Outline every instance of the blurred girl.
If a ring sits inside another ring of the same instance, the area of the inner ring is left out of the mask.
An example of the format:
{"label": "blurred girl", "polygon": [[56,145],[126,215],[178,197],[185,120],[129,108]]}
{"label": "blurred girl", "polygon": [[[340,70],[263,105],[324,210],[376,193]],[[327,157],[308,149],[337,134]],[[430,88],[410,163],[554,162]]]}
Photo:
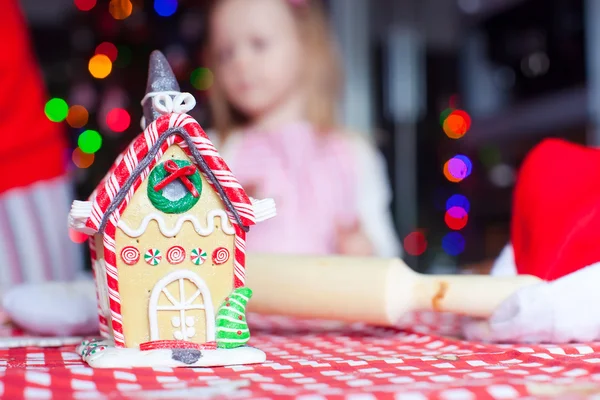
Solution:
{"label": "blurred girl", "polygon": [[207,55],[216,77],[211,94],[216,145],[241,183],[253,198],[274,197],[279,216],[254,228],[248,251],[299,253],[395,256],[400,253],[389,210],[390,195],[383,160],[371,145],[336,125],[335,117],[340,86],[341,73],[321,2],[314,0],[222,0],[216,2],[210,13]]}

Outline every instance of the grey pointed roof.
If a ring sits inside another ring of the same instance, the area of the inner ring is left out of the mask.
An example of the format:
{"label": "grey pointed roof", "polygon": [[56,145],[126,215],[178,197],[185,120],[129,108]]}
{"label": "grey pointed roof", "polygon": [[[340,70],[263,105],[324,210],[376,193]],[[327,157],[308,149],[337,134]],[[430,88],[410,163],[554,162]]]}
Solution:
{"label": "grey pointed roof", "polygon": [[[146,94],[151,92],[172,91],[180,92],[180,87],[172,70],[165,56],[160,51],[156,50],[151,53],[149,62],[148,79],[146,90]],[[146,124],[148,124],[157,119],[160,115],[152,106],[152,102],[149,98],[143,105],[143,112]]]}

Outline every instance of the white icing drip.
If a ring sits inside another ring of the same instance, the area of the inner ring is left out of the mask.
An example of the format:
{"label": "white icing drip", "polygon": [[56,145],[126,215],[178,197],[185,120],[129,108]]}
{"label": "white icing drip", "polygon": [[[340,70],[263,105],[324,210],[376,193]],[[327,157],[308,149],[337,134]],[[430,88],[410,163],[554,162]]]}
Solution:
{"label": "white icing drip", "polygon": [[[179,311],[179,322],[181,329],[173,332],[174,338],[178,340],[186,340],[195,335],[195,330],[186,329],[183,324],[186,319],[186,311],[194,309],[204,309],[205,313],[206,327],[206,341],[210,342],[215,340],[215,315],[209,288],[203,280],[196,274],[190,271],[184,270],[178,270],[170,273],[157,282],[151,293],[149,304],[150,340],[154,341],[159,339],[158,316],[158,312],[168,310]],[[189,299],[184,292],[184,280],[188,280],[198,287],[203,301],[203,305],[193,305],[192,303],[198,296],[196,290]],[[179,294],[178,298],[168,294],[167,286],[177,280],[179,288]],[[161,293],[164,293],[173,306],[159,306],[158,301]],[[187,334],[192,332],[192,336]]]}
{"label": "white icing drip", "polygon": [[92,201],[83,201],[75,200],[72,204],[71,209],[68,215],[68,226],[75,231],[83,233],[89,235],[93,235],[96,231],[86,226],[86,222],[91,215],[92,209]]}
{"label": "white icing drip", "polygon": [[151,220],[157,221],[160,230],[163,235],[167,237],[173,237],[179,233],[185,221],[189,221],[193,224],[195,231],[202,236],[208,236],[213,233],[215,228],[214,219],[219,216],[221,220],[221,228],[225,234],[231,235],[235,235],[235,230],[231,224],[225,210],[212,210],[207,213],[207,226],[203,227],[199,221],[194,215],[188,214],[182,215],[177,221],[174,227],[169,230],[162,215],[157,213],[153,213],[146,215],[137,229],[132,229],[122,220],[119,221],[118,226],[125,234],[131,237],[136,238],[144,234]]}
{"label": "white icing drip", "polygon": [[252,204],[256,222],[261,222],[272,218],[276,216],[276,208],[275,201],[269,198],[261,200],[251,198],[251,202]]}
{"label": "white icing drip", "polygon": [[[86,222],[91,217],[92,209],[92,201],[82,201],[74,200],[68,218],[69,227],[76,231],[91,235],[97,232],[87,227]],[[261,222],[267,220],[276,216],[276,207],[273,199],[267,199],[259,200],[251,198],[254,216],[257,222]],[[228,218],[223,212],[222,223],[224,232],[228,234],[234,234],[235,232],[232,227]],[[125,229],[131,231],[121,220],[118,225],[126,234]],[[141,235],[146,228],[148,222],[153,218],[150,218],[146,223],[142,222],[143,229],[139,235]],[[152,215],[157,214],[149,214],[144,220]],[[196,222],[195,227],[201,226]],[[178,223],[183,224],[184,221],[178,221]],[[176,233],[168,237],[173,237]],[[163,227],[165,226],[163,220]],[[161,232],[167,236],[164,232]],[[158,221],[160,226],[160,221]]]}
{"label": "white icing drip", "polygon": [[[142,351],[137,348],[116,348],[112,342],[108,341],[104,341],[97,344],[105,346],[105,349],[94,354],[90,354],[82,359],[94,368],[124,368],[147,367],[210,367],[262,363],[266,361],[266,354],[257,348],[246,346],[230,349],[201,349],[202,355],[194,364],[185,364],[172,358],[172,351],[169,349],[158,349]],[[80,355],[85,346],[80,346],[77,350]]]}

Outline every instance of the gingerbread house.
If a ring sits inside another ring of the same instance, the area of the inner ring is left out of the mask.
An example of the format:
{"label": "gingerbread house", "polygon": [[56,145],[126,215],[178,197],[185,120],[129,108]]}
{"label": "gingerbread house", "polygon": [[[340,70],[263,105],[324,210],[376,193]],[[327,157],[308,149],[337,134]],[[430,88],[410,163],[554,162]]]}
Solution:
{"label": "gingerbread house", "polygon": [[[185,113],[196,104],[192,96],[181,92],[166,59],[159,51],[151,54],[147,92],[143,101],[145,129],[119,157],[87,202],[75,201],[69,218],[71,227],[90,235],[90,247],[97,289],[100,326],[103,339],[84,343],[81,348],[82,356],[91,364],[108,350],[133,349],[142,352],[187,349],[185,358],[170,356],[166,365],[208,365],[205,357],[190,357],[190,351],[223,351],[244,347],[249,338],[244,311],[252,292],[244,284],[246,234],[252,225],[275,215],[274,203],[270,199],[259,201],[249,198],[196,120]],[[250,358],[247,351],[238,356],[214,357],[210,364],[261,362],[265,354],[255,349]],[[151,359],[146,352],[141,358]]]}

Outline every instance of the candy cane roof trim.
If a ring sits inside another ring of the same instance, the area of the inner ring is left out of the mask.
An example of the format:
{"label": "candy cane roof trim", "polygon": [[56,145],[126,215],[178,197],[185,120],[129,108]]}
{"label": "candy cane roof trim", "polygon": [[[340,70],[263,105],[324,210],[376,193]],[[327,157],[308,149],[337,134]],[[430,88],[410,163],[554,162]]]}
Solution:
{"label": "candy cane roof trim", "polygon": [[106,224],[116,227],[121,216],[135,192],[164,153],[171,145],[176,144],[193,160],[197,163],[200,170],[227,207],[228,215],[232,223],[240,226],[245,230],[256,222],[251,201],[218,152],[204,131],[194,119],[186,114],[168,114],[161,117],[151,123],[130,145],[117,159],[109,172],[96,189],[92,202],[92,212],[85,225],[92,230],[102,233]]}

